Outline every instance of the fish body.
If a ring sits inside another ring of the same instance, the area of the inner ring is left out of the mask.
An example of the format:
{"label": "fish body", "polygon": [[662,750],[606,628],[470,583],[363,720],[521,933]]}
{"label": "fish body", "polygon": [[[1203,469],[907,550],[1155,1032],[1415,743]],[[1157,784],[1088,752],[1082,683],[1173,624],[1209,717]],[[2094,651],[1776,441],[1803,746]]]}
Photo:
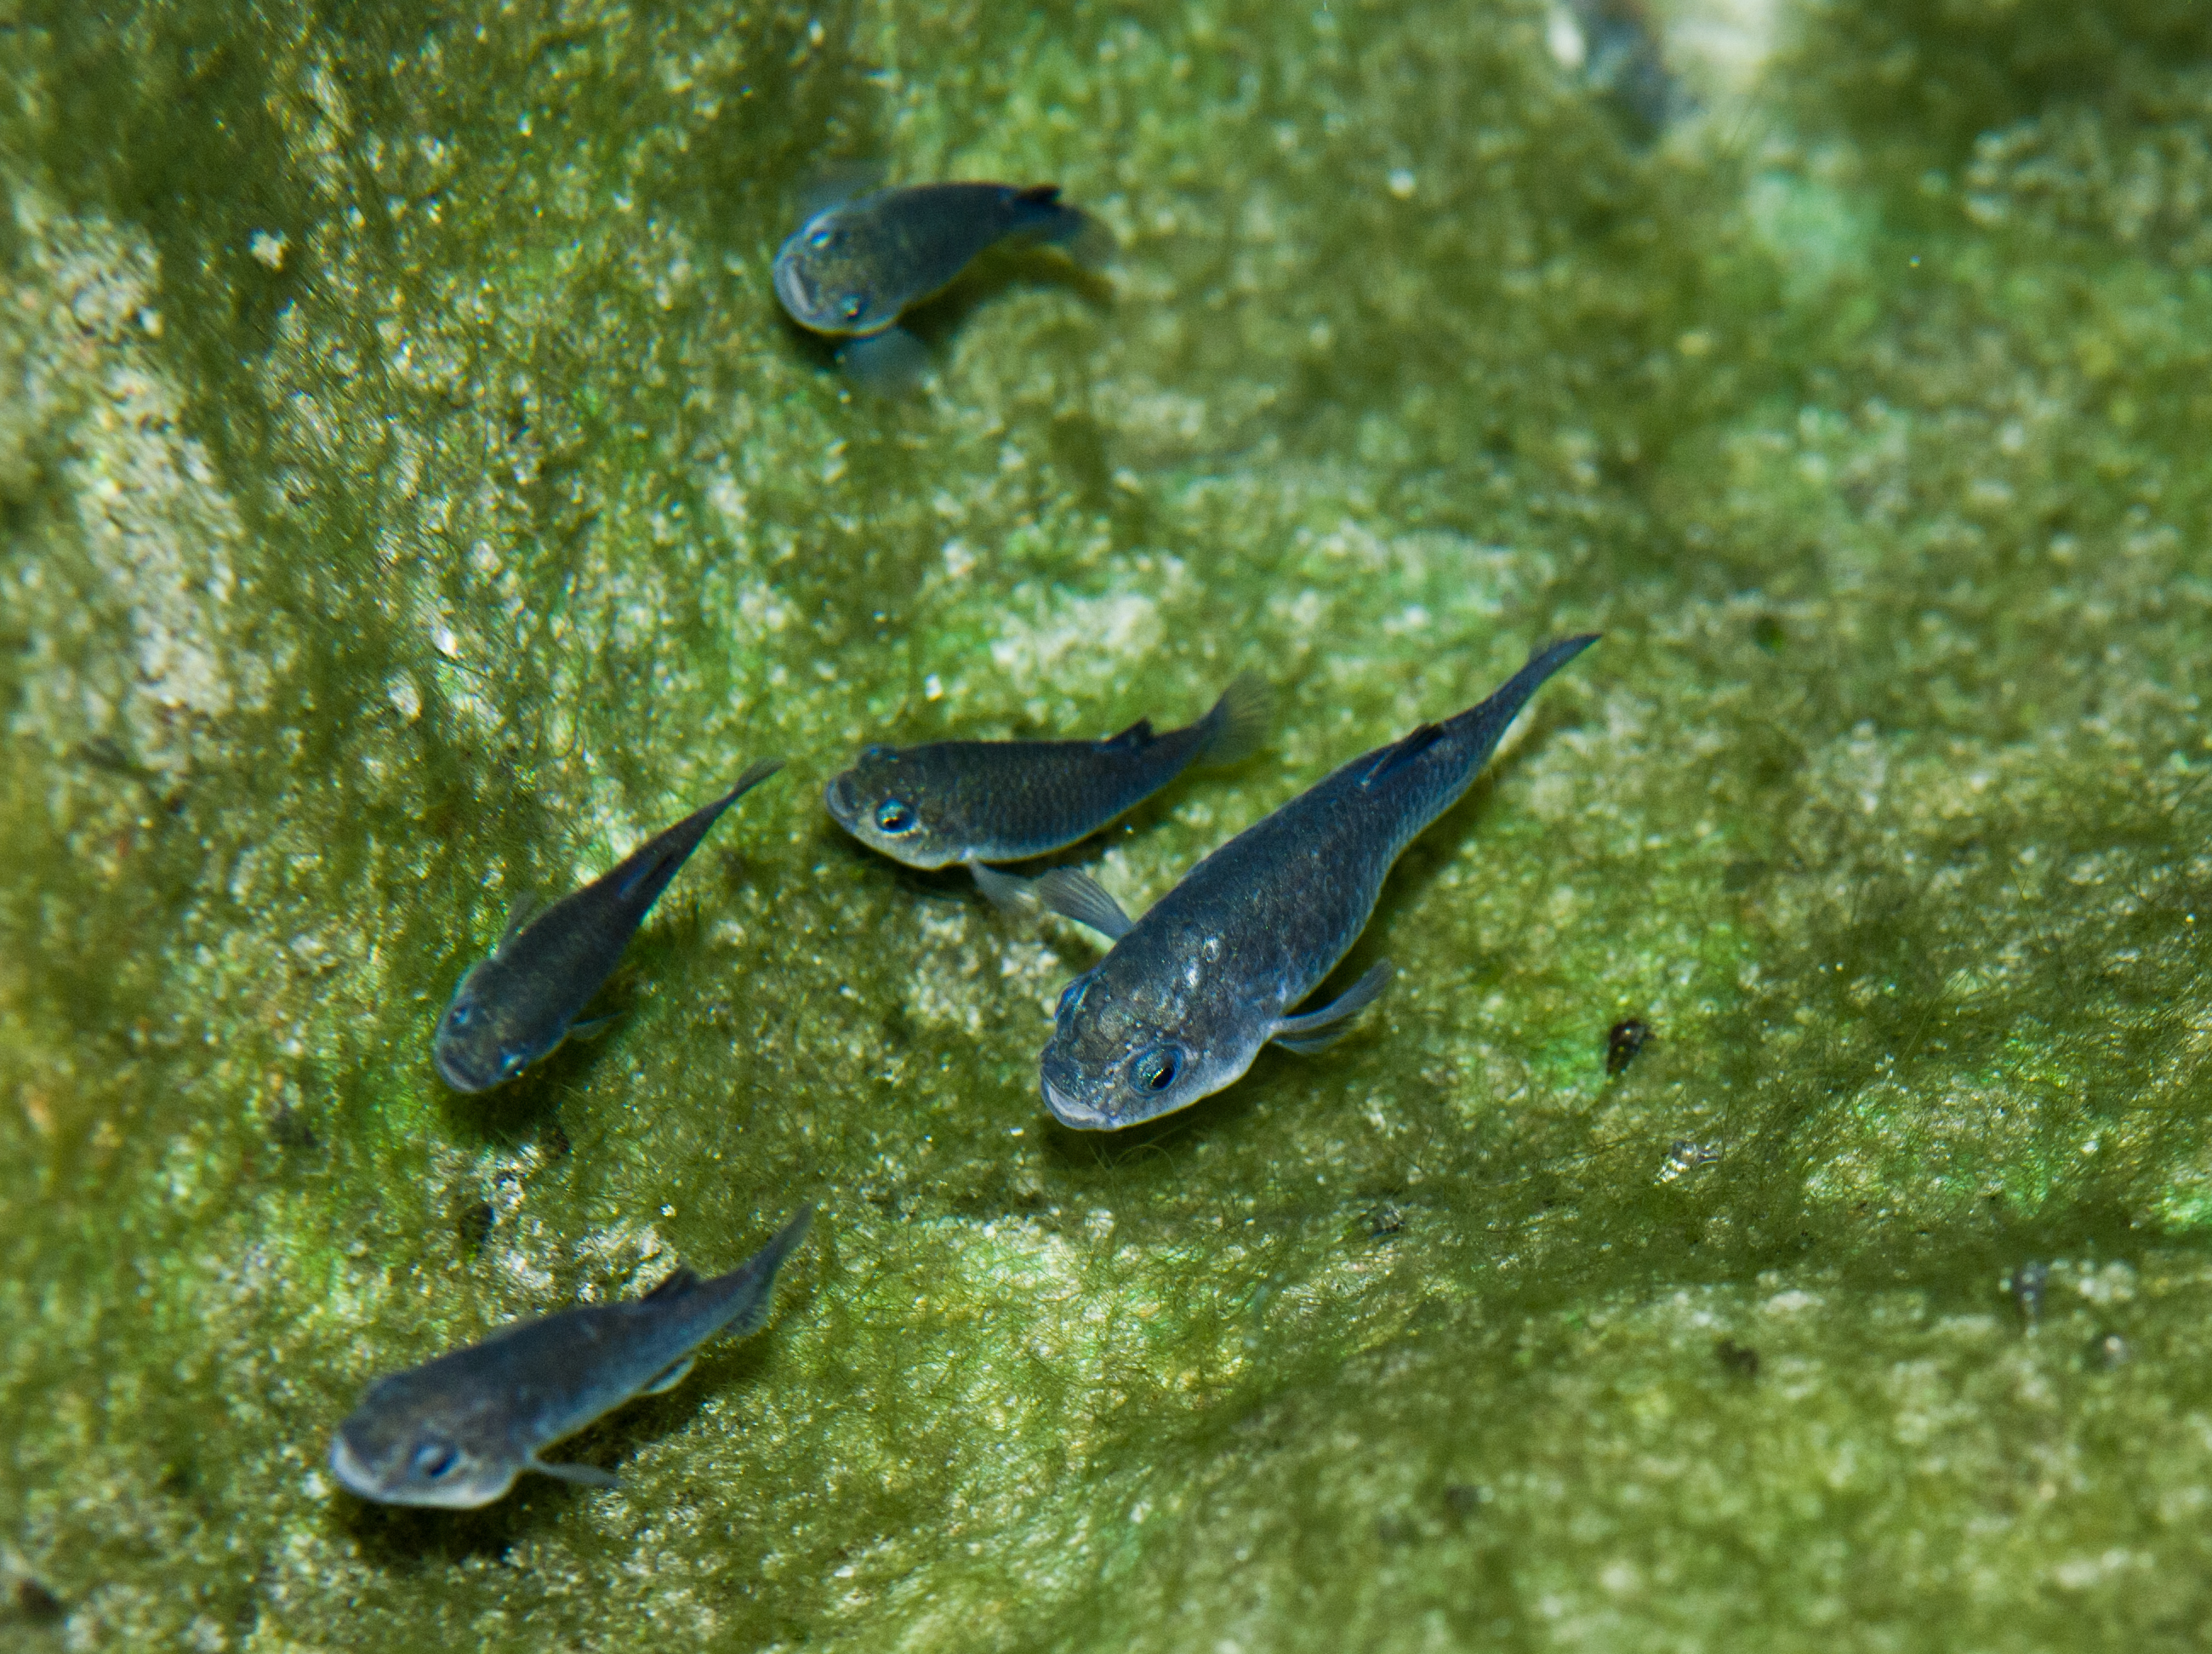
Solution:
{"label": "fish body", "polygon": [[1377,965],[1336,1001],[1301,1017],[1288,1012],[1333,970],[1367,923],[1389,869],[1407,845],[1465,793],[1518,711],[1549,677],[1596,639],[1589,635],[1552,643],[1480,705],[1357,758],[1207,856],[1139,920],[1130,922],[1103,890],[1072,870],[1054,870],[1036,882],[1046,904],[1116,938],[1107,957],[1064,992],[1040,1066],[1042,1097],[1055,1118],[1079,1129],[1115,1129],[1182,1109],[1235,1081],[1271,1038],[1297,1050],[1313,1050],[1339,1037],[1389,981],[1388,962]]}
{"label": "fish body", "polygon": [[1004,242],[1060,245],[1079,261],[1095,265],[1111,251],[1112,237],[1097,218],[1061,201],[1057,185],[1021,187],[988,182],[950,182],[876,190],[813,212],[781,246],[772,267],[773,286],[787,313],[805,329],[849,341],[840,359],[866,374],[872,365],[911,374],[921,361],[919,344],[896,325],[902,313],[944,290],[981,252]]}
{"label": "fish body", "polygon": [[944,741],[905,747],[869,746],[854,767],[832,779],[824,788],[824,806],[842,828],[866,844],[908,866],[927,869],[968,864],[988,890],[1004,894],[984,864],[1019,860],[1047,854],[1086,838],[1158,791],[1194,763],[1229,763],[1250,755],[1265,733],[1266,689],[1257,678],[1240,674],[1204,717],[1190,725],[1157,734],[1146,719],[1111,737],[1085,741]]}
{"label": "fish body", "polygon": [[611,974],[629,939],[659,897],[721,813],[753,787],[781,768],[780,760],[750,766],[729,793],[647,841],[605,874],[535,914],[520,910],[494,953],[469,970],[440,1019],[434,1037],[434,1061],[441,1077],[458,1091],[474,1092],[500,1085],[552,1051],[576,1028],[580,1012]]}
{"label": "fish body", "polygon": [[737,1270],[708,1280],[680,1268],[637,1301],[579,1307],[506,1328],[488,1339],[374,1382],[332,1438],[328,1463],[340,1483],[362,1498],[386,1504],[471,1509],[501,1498],[522,1473],[532,1470],[592,1487],[613,1486],[616,1478],[596,1467],[544,1461],[541,1452],[634,1397],[672,1388],[688,1371],[696,1347],[720,1333],[744,1335],[763,1323],[776,1271],[803,1235],[811,1215],[807,1207]]}

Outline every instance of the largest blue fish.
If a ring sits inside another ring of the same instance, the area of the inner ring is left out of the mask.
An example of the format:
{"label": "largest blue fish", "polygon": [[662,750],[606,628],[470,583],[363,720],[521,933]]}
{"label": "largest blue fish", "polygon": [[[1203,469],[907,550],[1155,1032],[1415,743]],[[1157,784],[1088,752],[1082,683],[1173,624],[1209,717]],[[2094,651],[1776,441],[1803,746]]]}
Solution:
{"label": "largest blue fish", "polygon": [[1109,954],[1064,992],[1040,1066],[1042,1097],[1055,1118],[1075,1128],[1114,1130],[1184,1108],[1241,1078],[1270,1039],[1301,1052],[1328,1044],[1388,985],[1391,967],[1381,961],[1333,1003],[1299,1016],[1289,1013],[1346,954],[1370,917],[1388,870],[1408,843],[1465,793],[1515,716],[1547,679],[1597,639],[1589,634],[1551,643],[1486,701],[1447,721],[1422,725],[1401,740],[1359,757],[1208,855],[1140,919],[1132,922],[1105,892],[1082,874],[1059,868],[1036,881],[1036,894],[1051,908],[1115,938]]}

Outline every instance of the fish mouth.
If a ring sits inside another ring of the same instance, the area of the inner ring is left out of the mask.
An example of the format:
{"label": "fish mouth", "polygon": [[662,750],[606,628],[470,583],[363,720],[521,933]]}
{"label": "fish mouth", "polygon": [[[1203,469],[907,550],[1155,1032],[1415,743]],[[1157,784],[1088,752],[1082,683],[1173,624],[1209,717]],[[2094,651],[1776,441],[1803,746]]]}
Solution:
{"label": "fish mouth", "polygon": [[1090,1108],[1056,1087],[1048,1076],[1041,1075],[1041,1091],[1048,1110],[1061,1123],[1074,1129],[1092,1130],[1113,1129],[1115,1123],[1103,1114]]}
{"label": "fish mouth", "polygon": [[799,234],[794,234],[785,245],[772,268],[772,283],[780,301],[794,319],[811,326],[815,321],[819,303],[817,290],[802,271],[795,246]]}
{"label": "fish mouth", "polygon": [[342,1431],[333,1438],[328,1459],[329,1467],[341,1485],[348,1491],[361,1498],[381,1501],[386,1497],[376,1478],[354,1451]]}
{"label": "fish mouth", "polygon": [[442,1042],[434,1043],[434,1065],[441,1079],[453,1089],[466,1093],[476,1093],[491,1089],[497,1083],[464,1066],[459,1054]]}

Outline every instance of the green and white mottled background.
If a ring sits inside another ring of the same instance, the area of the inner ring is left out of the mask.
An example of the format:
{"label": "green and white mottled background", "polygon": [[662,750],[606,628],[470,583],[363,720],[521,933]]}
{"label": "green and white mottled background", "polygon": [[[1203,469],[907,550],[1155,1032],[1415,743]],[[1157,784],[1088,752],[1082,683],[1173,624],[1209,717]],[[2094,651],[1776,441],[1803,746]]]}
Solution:
{"label": "green and white mottled background", "polygon": [[[2212,14],[2197,0],[1705,0],[1658,9],[1696,109],[1648,147],[1568,68],[1536,1],[742,3],[0,3],[0,1642],[13,1649],[1665,1650],[2192,1648],[2212,1608],[2211,751],[2202,721],[2212,623]],[[1346,756],[1478,698],[1547,635],[1587,627],[1608,637],[1546,693],[1490,777],[1405,858],[1351,970],[1388,952],[1404,974],[1356,1037],[1146,1130],[1100,1140],[1052,1127],[1034,1094],[1048,1007],[1092,945],[866,856],[830,829],[814,789],[863,739],[1091,732],[1193,713],[1245,664],[1280,690],[1279,738],[1259,761],[1181,783],[1091,857],[1131,903]],[[372,1510],[329,1485],[322,1449],[364,1382],[515,1317],[738,1260],[804,1197],[823,1208],[766,1331],[578,1441],[619,1493],[539,1482],[463,1517]],[[857,399],[775,313],[766,270],[809,176],[873,155],[899,176],[1057,179],[1123,240],[1110,295],[1032,264],[1000,270],[941,322],[936,391],[904,404]],[[614,1031],[489,1099],[445,1093],[427,1062],[431,1019],[520,893],[565,889],[771,752],[792,767],[720,826],[632,949]],[[1604,1031],[1634,1014],[1657,1040],[1608,1080]],[[2049,1265],[2035,1325],[2000,1280]]]}

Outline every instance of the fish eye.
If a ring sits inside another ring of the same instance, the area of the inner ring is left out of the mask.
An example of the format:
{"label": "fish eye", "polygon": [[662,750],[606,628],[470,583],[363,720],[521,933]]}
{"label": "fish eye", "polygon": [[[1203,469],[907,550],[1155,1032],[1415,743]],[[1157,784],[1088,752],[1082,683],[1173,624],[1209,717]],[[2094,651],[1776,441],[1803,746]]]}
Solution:
{"label": "fish eye", "polygon": [[1153,1093],[1165,1092],[1174,1083],[1182,1067],[1181,1054],[1175,1047],[1162,1046],[1151,1049],[1140,1054],[1131,1061],[1128,1069],[1129,1080],[1136,1089]]}
{"label": "fish eye", "polygon": [[451,1444],[434,1439],[423,1442],[416,1449],[410,1459],[410,1469],[414,1475],[434,1480],[445,1476],[455,1468],[459,1462],[459,1454]]}
{"label": "fish eye", "polygon": [[818,251],[825,249],[831,246],[836,239],[836,231],[825,227],[815,230],[806,238],[806,244],[810,248]]}
{"label": "fish eye", "polygon": [[847,294],[838,302],[837,308],[842,318],[848,321],[857,319],[861,316],[866,308],[866,301],[864,296],[859,294]]}
{"label": "fish eye", "polygon": [[919,824],[917,816],[911,807],[901,800],[890,800],[879,806],[875,813],[875,823],[878,830],[887,834],[902,836],[915,830]]}

